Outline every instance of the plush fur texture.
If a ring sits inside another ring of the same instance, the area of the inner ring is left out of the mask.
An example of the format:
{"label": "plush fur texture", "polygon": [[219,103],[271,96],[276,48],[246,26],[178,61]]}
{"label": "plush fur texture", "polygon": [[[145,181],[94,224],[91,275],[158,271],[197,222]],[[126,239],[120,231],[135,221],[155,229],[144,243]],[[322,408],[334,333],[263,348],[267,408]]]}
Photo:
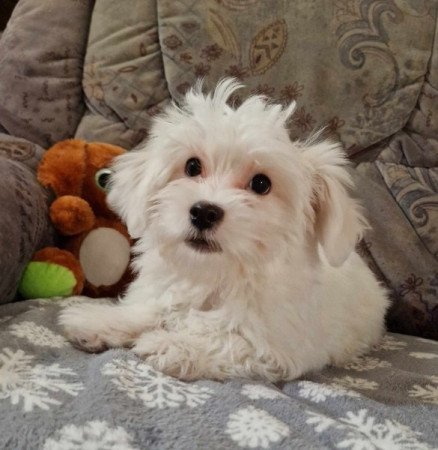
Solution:
{"label": "plush fur texture", "polygon": [[[283,108],[259,96],[250,97],[237,109],[226,104],[230,96],[239,86],[228,78],[220,83],[212,94],[204,95],[199,85],[187,94],[185,104],[180,108],[173,106],[155,121],[146,147],[118,157],[108,201],[126,222],[131,235],[138,240],[134,265],[137,276],[124,297],[115,305],[81,304],[66,309],[59,318],[70,340],[88,351],[98,351],[108,347],[129,346],[156,369],[183,379],[242,377],[261,378],[273,381],[293,379],[308,371],[320,369],[327,364],[342,364],[365,351],[378,342],[384,328],[384,316],[387,305],[386,293],[354,250],[366,224],[358,203],[347,194],[352,182],[345,168],[346,160],[339,145],[315,140],[304,143],[290,142],[286,125],[296,105]],[[224,212],[223,220],[216,227],[200,232],[191,223],[190,208],[201,200],[220,206]],[[259,195],[250,189],[252,179],[257,173],[270,177],[273,186],[267,195]],[[186,161],[195,157],[201,161],[202,173],[190,178],[185,172]],[[203,239],[208,251],[194,248],[188,243],[192,238]]]}
{"label": "plush fur texture", "polygon": [[[62,247],[46,247],[37,252],[27,267],[31,267],[33,262],[44,262],[66,268],[72,273],[76,281],[72,293],[96,297],[119,295],[132,279],[132,273],[128,266],[129,261],[126,261],[125,270],[110,284],[98,284],[91,280],[83,265],[83,257],[84,243],[95,230],[113,230],[119,233],[129,246],[133,244],[126,227],[115,213],[108,208],[106,201],[107,193],[97,182],[96,177],[100,170],[107,169],[116,156],[119,156],[125,152],[123,148],[105,143],[89,142],[77,139],[69,139],[57,143],[46,151],[38,167],[37,176],[40,183],[51,192],[55,198],[50,207],[50,217],[53,225],[60,235],[59,243]],[[103,264],[102,259],[106,258],[105,262],[109,271],[118,264],[116,256],[110,260],[108,248],[112,247],[107,244],[102,251],[94,254],[97,261]],[[29,298],[41,297],[40,289],[33,290],[28,288],[23,296]],[[60,292],[64,292],[64,286],[60,286]],[[30,280],[29,286],[37,285]]]}

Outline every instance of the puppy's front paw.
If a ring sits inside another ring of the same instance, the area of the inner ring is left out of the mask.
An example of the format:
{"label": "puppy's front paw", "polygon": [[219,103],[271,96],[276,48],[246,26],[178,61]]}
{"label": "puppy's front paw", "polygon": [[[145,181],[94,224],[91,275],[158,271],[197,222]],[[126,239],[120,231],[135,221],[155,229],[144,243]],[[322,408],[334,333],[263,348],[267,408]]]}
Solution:
{"label": "puppy's front paw", "polygon": [[168,375],[174,377],[184,380],[193,380],[198,378],[203,375],[198,373],[202,363],[199,357],[199,353],[194,346],[181,336],[175,335],[164,330],[156,330],[158,331],[149,332],[142,334],[133,347],[133,351],[155,369]]}
{"label": "puppy's front paw", "polygon": [[59,323],[62,327],[66,338],[75,346],[85,351],[94,353],[101,352],[107,349],[107,346],[103,338],[99,335],[98,330],[99,328],[97,323],[98,317],[93,317],[88,310],[87,305],[74,305],[63,310],[59,317]]}

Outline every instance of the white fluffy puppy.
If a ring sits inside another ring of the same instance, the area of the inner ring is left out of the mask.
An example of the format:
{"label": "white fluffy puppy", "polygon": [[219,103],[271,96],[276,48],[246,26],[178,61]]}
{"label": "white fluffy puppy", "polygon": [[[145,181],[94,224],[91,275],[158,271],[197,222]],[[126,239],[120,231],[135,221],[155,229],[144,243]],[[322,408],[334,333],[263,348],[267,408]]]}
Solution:
{"label": "white fluffy puppy", "polygon": [[347,193],[351,180],[345,169],[346,160],[339,146],[328,142],[299,143],[290,141],[286,125],[296,105],[285,108],[254,95],[237,108],[226,105],[230,95],[240,86],[228,79],[221,82],[212,94],[204,95],[199,85],[189,92],[182,107],[172,106],[154,122],[149,140],[145,147],[120,156],[114,167],[113,185],[107,200],[125,221],[132,236],[137,239],[134,267],[138,275],[118,304],[80,304],[66,309],[59,318],[69,339],[85,350],[99,351],[105,348],[127,346],[158,370],[183,379],[242,377],[261,378],[273,381],[293,379],[308,371],[319,369],[328,364],[341,364],[362,353],[378,342],[384,328],[384,316],[387,305],[386,293],[354,250],[365,224],[358,205]]}

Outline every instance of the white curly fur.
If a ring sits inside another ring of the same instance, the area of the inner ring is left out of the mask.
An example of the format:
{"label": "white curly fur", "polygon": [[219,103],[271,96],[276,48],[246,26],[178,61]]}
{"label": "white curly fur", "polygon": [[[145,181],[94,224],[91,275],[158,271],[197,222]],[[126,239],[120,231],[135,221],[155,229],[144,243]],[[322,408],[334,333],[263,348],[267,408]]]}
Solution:
{"label": "white curly fur", "polygon": [[[132,346],[133,351],[157,369],[183,379],[242,377],[289,380],[329,364],[341,364],[364,352],[379,340],[384,327],[384,315],[387,305],[386,293],[353,249],[366,225],[358,203],[347,194],[352,182],[345,168],[346,160],[339,145],[328,142],[290,142],[286,125],[296,105],[283,108],[259,96],[251,96],[237,109],[226,104],[230,95],[241,86],[226,78],[212,94],[204,95],[199,84],[189,92],[182,107],[172,106],[154,122],[150,138],[145,146],[118,158],[108,201],[126,222],[132,236],[137,239],[134,266],[138,276],[117,304],[107,305],[89,303],[68,307],[59,317],[69,339],[86,350],[97,351],[107,347]],[[225,211],[224,220],[203,236],[221,248],[220,252],[202,253],[186,244],[186,239],[197,234],[189,218],[190,206],[201,200],[217,204]],[[249,188],[250,179],[259,172],[271,178],[272,188],[268,195],[258,195]],[[201,176],[189,177],[184,172],[186,160],[198,157],[203,167]]]}

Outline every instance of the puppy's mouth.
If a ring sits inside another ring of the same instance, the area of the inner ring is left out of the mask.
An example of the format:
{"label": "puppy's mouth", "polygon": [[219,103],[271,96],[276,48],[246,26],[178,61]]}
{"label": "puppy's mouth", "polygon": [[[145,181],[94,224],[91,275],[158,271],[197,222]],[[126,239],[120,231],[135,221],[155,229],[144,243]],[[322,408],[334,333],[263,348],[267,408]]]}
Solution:
{"label": "puppy's mouth", "polygon": [[201,253],[218,253],[222,252],[222,247],[215,241],[210,239],[206,239],[201,236],[186,238],[185,242],[188,246],[197,251]]}

